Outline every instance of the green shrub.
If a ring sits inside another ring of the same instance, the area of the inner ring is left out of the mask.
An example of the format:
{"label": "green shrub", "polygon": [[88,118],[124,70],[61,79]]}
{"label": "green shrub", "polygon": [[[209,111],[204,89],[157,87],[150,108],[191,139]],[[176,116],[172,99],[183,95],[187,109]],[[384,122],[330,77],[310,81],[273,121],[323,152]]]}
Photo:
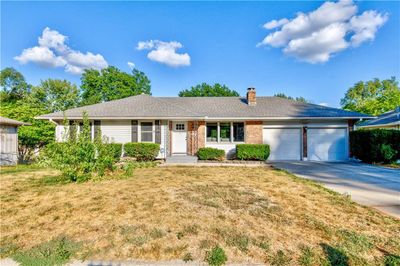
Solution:
{"label": "green shrub", "polygon": [[155,160],[159,152],[160,148],[160,144],[154,143],[144,143],[130,142],[132,143],[127,143],[124,145],[124,149],[125,153],[127,156],[132,157],[139,161],[150,161]]}
{"label": "green shrub", "polygon": [[352,156],[364,162],[369,163],[378,163],[382,162],[389,163],[400,159],[400,131],[396,130],[381,129],[377,129],[369,130],[364,129],[350,132],[350,149]]}
{"label": "green shrub", "polygon": [[227,257],[224,250],[220,247],[219,246],[215,246],[215,247],[206,253],[206,256],[205,261],[210,265],[215,266],[219,266],[225,264],[226,260],[227,262]]}
{"label": "green shrub", "polygon": [[198,158],[201,160],[223,160],[225,157],[225,151],[220,149],[208,147],[206,148],[200,148],[197,153]]}
{"label": "green shrub", "polygon": [[122,149],[123,145],[119,143],[107,143],[109,144],[104,144],[106,148],[111,150],[112,153],[116,163],[117,162],[120,160],[122,153]]}
{"label": "green shrub", "polygon": [[115,154],[114,150],[109,148],[108,144],[103,142],[103,141],[100,137],[94,141],[91,140],[90,127],[89,122],[86,115],[84,113],[82,131],[78,134],[67,134],[70,136],[66,142],[56,143],[52,143],[48,145],[41,151],[39,159],[39,164],[46,166],[52,167],[61,171],[63,175],[67,177],[72,181],[85,181],[89,179],[96,173],[101,176],[104,175],[107,169],[113,170],[115,161]]}
{"label": "green shrub", "polygon": [[237,159],[242,160],[258,160],[263,161],[267,160],[270,154],[270,149],[269,145],[265,144],[237,144],[236,147],[236,155]]}

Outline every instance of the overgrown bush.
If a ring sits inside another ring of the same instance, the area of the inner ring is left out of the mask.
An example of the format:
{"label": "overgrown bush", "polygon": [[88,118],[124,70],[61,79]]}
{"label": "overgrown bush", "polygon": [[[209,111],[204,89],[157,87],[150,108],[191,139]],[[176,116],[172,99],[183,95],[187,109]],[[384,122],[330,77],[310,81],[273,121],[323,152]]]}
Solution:
{"label": "overgrown bush", "polygon": [[127,156],[132,157],[139,161],[150,161],[155,160],[160,150],[160,144],[154,143],[144,143],[130,142],[132,143],[127,143],[124,145],[124,149],[125,153]]}
{"label": "overgrown bush", "polygon": [[78,134],[69,134],[68,130],[76,130],[77,127],[70,127],[67,131],[67,135],[68,137],[65,142],[49,144],[42,150],[39,159],[39,163],[43,165],[52,167],[61,171],[63,175],[68,177],[72,181],[85,181],[92,178],[93,174],[104,175],[106,170],[113,170],[115,159],[115,150],[110,148],[109,144],[100,137],[93,141],[91,140],[90,125],[87,117],[84,113],[82,131]]}
{"label": "overgrown bush", "polygon": [[364,162],[369,163],[381,163],[379,162],[389,163],[400,159],[400,131],[396,130],[380,129],[366,130],[368,129],[363,129],[351,132],[350,133],[350,148],[352,156]]}
{"label": "overgrown bush", "polygon": [[263,161],[267,160],[270,154],[270,149],[269,145],[265,144],[237,144],[236,147],[236,155],[237,159],[242,160],[258,160]]}
{"label": "overgrown bush", "polygon": [[225,151],[220,149],[208,147],[204,148],[200,148],[197,153],[198,158],[201,160],[223,160],[225,157]]}
{"label": "overgrown bush", "polygon": [[110,152],[112,152],[115,162],[118,162],[120,159],[122,154],[122,150],[123,144],[117,143],[106,143],[104,145],[106,149],[110,149]]}

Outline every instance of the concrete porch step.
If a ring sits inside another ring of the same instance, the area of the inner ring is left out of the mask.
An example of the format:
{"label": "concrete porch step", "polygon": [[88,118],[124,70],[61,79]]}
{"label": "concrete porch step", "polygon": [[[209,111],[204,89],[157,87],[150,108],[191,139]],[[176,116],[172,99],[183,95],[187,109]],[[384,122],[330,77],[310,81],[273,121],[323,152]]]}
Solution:
{"label": "concrete porch step", "polygon": [[198,159],[196,156],[182,155],[173,155],[171,156],[166,158],[166,163],[177,164],[193,163],[197,163]]}

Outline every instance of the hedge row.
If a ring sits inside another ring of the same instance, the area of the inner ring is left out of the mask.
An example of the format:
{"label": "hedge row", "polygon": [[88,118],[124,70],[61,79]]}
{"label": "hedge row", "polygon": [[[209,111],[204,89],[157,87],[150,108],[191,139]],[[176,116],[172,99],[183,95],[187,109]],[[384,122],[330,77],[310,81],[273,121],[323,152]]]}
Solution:
{"label": "hedge row", "polygon": [[225,151],[220,149],[208,147],[204,148],[200,148],[197,153],[199,159],[202,160],[223,160],[225,157]]}
{"label": "hedge row", "polygon": [[116,162],[119,161],[122,155],[122,149],[124,149],[124,155],[130,157],[134,158],[139,161],[151,161],[155,160],[159,152],[160,148],[160,144],[154,143],[140,143],[133,142],[124,144],[116,143],[112,143],[104,144],[107,149],[111,150],[114,158]]}
{"label": "hedge row", "polygon": [[144,143],[130,142],[132,143],[127,143],[124,145],[124,149],[125,153],[127,156],[135,158],[139,161],[150,161],[155,160],[159,152],[160,148],[160,144],[156,143]]}
{"label": "hedge row", "polygon": [[[264,161],[268,159],[270,153],[270,149],[269,145],[265,144],[236,144],[236,158],[240,160],[257,160]],[[200,148],[197,153],[198,158],[201,160],[223,160],[225,157],[225,151],[220,149],[208,147],[206,148]]]}
{"label": "hedge row", "polygon": [[236,147],[236,155],[237,159],[242,160],[258,160],[263,161],[267,160],[270,154],[270,149],[269,145],[265,144],[237,144]]}
{"label": "hedge row", "polygon": [[396,130],[380,129],[366,130],[368,129],[364,129],[350,132],[350,148],[352,156],[364,162],[369,163],[380,163],[382,162],[387,163],[395,161],[400,159],[400,131]]}

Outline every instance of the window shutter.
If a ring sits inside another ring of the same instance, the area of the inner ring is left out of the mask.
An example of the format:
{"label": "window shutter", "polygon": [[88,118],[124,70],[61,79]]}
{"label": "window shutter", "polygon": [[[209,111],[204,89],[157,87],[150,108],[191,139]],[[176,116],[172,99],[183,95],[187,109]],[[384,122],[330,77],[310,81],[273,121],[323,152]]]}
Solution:
{"label": "window shutter", "polygon": [[155,143],[157,143],[161,144],[161,125],[160,120],[155,120]]}
{"label": "window shutter", "polygon": [[132,120],[131,123],[131,130],[132,128],[131,135],[131,142],[138,142],[138,121],[136,120]]}
{"label": "window shutter", "polygon": [[101,121],[99,120],[95,120],[94,123],[94,139],[96,139],[97,138],[100,133],[101,135],[100,127],[101,129]]}

